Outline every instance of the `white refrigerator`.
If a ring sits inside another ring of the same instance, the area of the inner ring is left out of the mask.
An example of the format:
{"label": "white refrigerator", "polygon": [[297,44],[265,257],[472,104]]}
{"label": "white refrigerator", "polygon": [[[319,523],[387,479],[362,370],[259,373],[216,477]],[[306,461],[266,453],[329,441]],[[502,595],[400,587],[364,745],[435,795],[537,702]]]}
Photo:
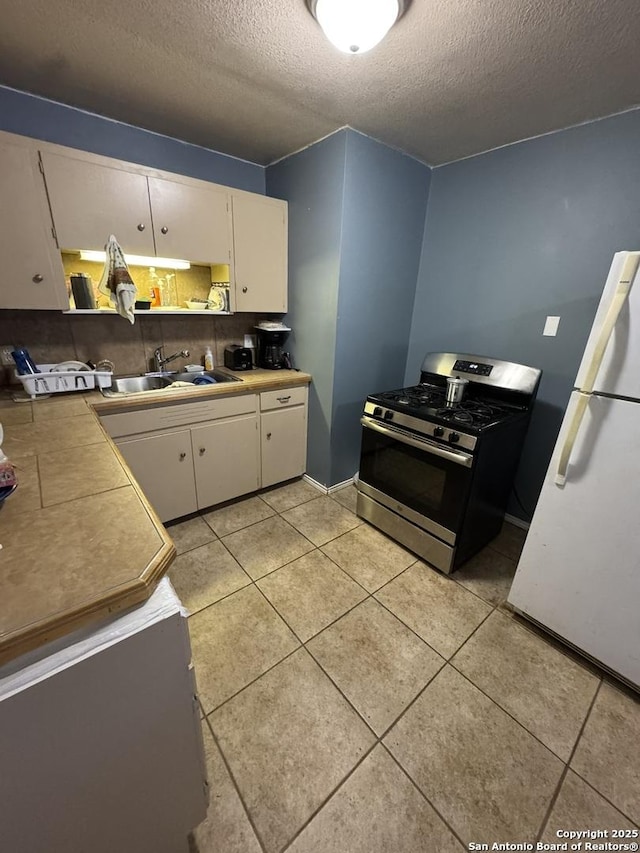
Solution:
{"label": "white refrigerator", "polygon": [[508,599],[509,603],[519,612],[543,626],[635,686],[640,685],[640,252],[619,252],[614,258],[565,416]]}

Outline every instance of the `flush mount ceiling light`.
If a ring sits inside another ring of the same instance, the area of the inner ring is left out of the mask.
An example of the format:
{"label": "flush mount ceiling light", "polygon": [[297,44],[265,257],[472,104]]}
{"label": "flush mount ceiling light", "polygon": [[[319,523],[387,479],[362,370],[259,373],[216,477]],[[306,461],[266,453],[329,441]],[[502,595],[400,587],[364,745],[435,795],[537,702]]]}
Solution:
{"label": "flush mount ceiling light", "polygon": [[401,16],[408,5],[408,0],[306,0],[309,9],[320,25],[329,41],[341,51],[351,54],[365,53],[377,45]]}

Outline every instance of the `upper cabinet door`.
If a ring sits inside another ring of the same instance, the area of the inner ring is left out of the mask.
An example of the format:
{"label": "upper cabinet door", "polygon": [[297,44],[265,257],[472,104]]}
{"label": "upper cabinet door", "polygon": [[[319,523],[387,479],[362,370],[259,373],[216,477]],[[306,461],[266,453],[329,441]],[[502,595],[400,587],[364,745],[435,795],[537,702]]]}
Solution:
{"label": "upper cabinet door", "polygon": [[157,256],[184,259],[194,262],[230,264],[231,256],[231,231],[229,201],[229,194],[222,190],[214,188],[192,186],[164,179],[148,178]]}
{"label": "upper cabinet door", "polygon": [[16,144],[1,142],[0,147],[0,198],[4,201],[0,206],[0,256],[2,260],[2,285],[0,289],[0,308],[37,309],[62,309],[68,306],[63,268],[53,236],[51,219],[43,181],[39,169],[37,152]]}
{"label": "upper cabinet door", "polygon": [[61,249],[84,249],[103,250],[110,234],[114,235],[125,252],[142,255],[155,255],[155,250],[147,181],[146,176],[124,171],[45,151],[41,154],[58,243]]}
{"label": "upper cabinet door", "polygon": [[236,311],[285,313],[287,309],[287,202],[250,194],[232,194]]}

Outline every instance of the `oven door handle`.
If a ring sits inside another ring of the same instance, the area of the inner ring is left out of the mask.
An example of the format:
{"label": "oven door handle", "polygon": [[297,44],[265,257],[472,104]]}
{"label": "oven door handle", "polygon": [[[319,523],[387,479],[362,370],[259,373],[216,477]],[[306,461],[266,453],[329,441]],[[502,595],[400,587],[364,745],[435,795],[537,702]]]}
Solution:
{"label": "oven door handle", "polygon": [[361,425],[366,428],[371,429],[400,442],[432,454],[464,467],[470,468],[473,463],[473,457],[465,453],[453,451],[442,447],[435,443],[427,440],[416,438],[404,431],[396,428],[390,428],[364,415],[361,419]]}

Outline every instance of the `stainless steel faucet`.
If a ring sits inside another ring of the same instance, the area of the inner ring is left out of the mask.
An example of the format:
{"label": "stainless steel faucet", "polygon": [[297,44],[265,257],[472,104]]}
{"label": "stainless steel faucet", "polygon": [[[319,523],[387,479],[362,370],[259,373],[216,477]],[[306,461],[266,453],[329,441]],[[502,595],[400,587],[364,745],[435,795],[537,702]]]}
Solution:
{"label": "stainless steel faucet", "polygon": [[155,367],[157,372],[163,372],[166,365],[180,357],[188,358],[190,354],[188,350],[183,350],[166,357],[163,356],[164,346],[158,346],[154,352],[154,359]]}

